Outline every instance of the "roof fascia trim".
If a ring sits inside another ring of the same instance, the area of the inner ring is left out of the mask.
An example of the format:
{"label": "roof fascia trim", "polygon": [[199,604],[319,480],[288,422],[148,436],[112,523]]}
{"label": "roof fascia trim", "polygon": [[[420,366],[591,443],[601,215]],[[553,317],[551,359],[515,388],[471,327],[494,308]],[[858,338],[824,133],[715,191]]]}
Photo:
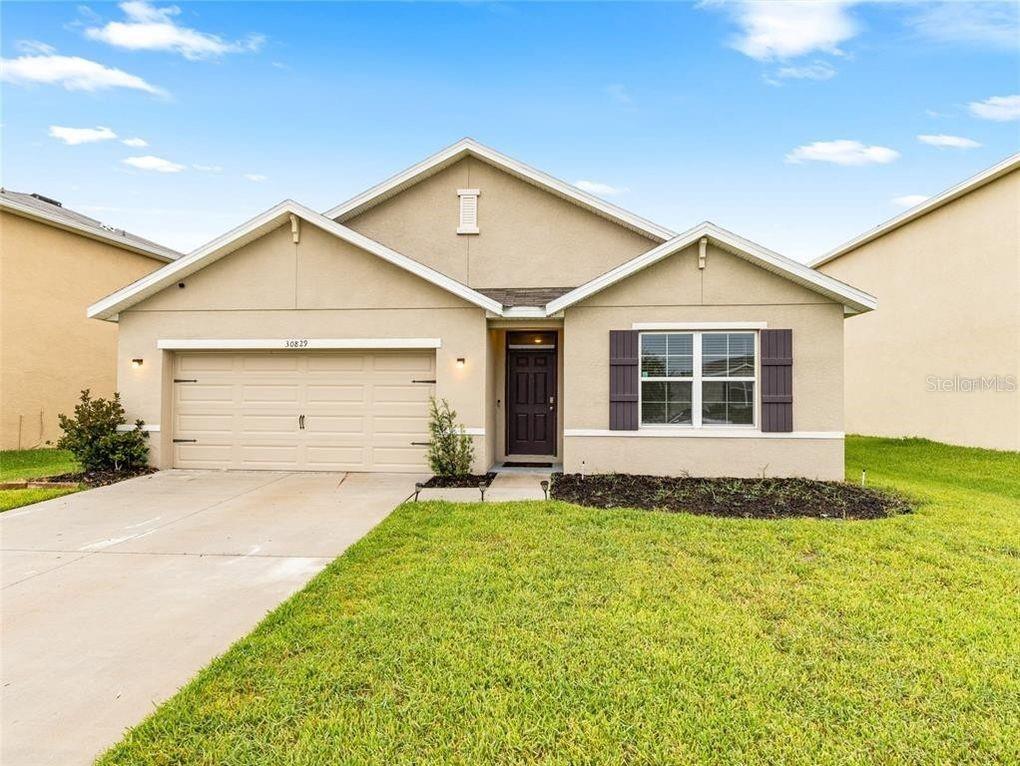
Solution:
{"label": "roof fascia trim", "polygon": [[325,212],[326,217],[343,221],[371,207],[395,189],[400,190],[414,185],[418,178],[436,169],[444,167],[465,156],[471,155],[525,179],[579,205],[657,240],[665,241],[675,236],[675,232],[586,192],[564,181],[501,153],[470,138],[465,138]]}
{"label": "roof fascia trim", "polygon": [[168,263],[173,262],[177,259],[161,251],[150,248],[145,245],[120,236],[113,232],[101,232],[54,215],[49,214],[45,211],[29,206],[8,197],[0,196],[0,209],[5,209],[15,214],[52,225],[63,230],[82,235],[88,238],[108,243],[124,249]]}
{"label": "roof fascia trim", "polygon": [[978,189],[1020,167],[1020,153],[1016,153],[991,167],[936,195],[923,202],[845,242],[827,253],[808,263],[810,267],[816,268],[868,243],[969,193]]}

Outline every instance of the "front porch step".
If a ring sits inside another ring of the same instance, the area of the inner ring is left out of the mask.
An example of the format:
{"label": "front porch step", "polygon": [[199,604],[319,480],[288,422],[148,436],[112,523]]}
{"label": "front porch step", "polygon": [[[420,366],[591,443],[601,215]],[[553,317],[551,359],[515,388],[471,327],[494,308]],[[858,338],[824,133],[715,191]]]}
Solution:
{"label": "front porch step", "polygon": [[[549,480],[550,474],[548,469],[540,470],[524,469],[520,472],[502,471],[497,468],[497,476],[485,492],[485,502],[500,502],[526,500],[544,500],[544,495],[540,482]],[[425,488],[420,491],[418,500],[442,500],[452,502],[480,502],[482,493],[476,488]]]}

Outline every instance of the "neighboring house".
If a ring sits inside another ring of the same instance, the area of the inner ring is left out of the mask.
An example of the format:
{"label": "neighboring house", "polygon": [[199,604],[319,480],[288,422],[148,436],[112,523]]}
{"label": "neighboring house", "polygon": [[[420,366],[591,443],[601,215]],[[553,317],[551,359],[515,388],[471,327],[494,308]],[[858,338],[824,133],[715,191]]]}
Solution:
{"label": "neighboring house", "polygon": [[110,396],[116,389],[117,326],[89,321],[85,313],[89,304],[107,293],[175,259],[178,253],[63,207],[61,203],[36,194],[25,194],[2,189],[0,193],[0,449],[30,448],[56,441],[60,434],[56,415],[71,412],[82,388],[90,388],[95,395]]}
{"label": "neighboring house", "polygon": [[383,471],[424,471],[426,466],[428,396],[448,399],[475,444],[475,472],[505,461],[562,463],[565,471],[843,478],[843,324],[845,315],[869,311],[877,302],[865,293],[708,223],[676,234],[467,138],[323,214],[287,200],[194,252],[92,305],[88,315],[119,322],[119,387],[131,418],[141,417],[157,432],[151,457],[159,467]]}
{"label": "neighboring house", "polygon": [[879,297],[881,309],[850,323],[846,331],[846,419],[849,432],[890,436],[918,436],[948,443],[1020,451],[1020,164],[1019,153],[848,242],[817,260],[813,265],[829,275],[851,282]]}

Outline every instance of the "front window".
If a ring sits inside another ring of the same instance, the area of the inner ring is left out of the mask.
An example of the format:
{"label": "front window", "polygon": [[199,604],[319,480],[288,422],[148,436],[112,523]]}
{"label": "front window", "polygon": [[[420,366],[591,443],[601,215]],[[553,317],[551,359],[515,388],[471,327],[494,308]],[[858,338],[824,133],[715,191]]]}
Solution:
{"label": "front window", "polygon": [[755,358],[756,336],[754,332],[642,332],[640,350],[640,411],[642,425],[728,426],[733,425],[753,426],[755,410]]}

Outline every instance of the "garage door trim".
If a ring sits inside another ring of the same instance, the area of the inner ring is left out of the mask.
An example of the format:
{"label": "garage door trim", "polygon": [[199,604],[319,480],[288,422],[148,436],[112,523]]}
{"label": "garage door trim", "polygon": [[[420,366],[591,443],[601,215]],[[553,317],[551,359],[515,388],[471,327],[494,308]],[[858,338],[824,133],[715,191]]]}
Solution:
{"label": "garage door trim", "polygon": [[441,338],[355,338],[333,339],[293,337],[289,338],[257,339],[158,339],[157,348],[161,350],[360,350],[429,349],[438,349],[442,347]]}

